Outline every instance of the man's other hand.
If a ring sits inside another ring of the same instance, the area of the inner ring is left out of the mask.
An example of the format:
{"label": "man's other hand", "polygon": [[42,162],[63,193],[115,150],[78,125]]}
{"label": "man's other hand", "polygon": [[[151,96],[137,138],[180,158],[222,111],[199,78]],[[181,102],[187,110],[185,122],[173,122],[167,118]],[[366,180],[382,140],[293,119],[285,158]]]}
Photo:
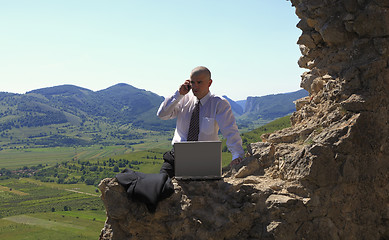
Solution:
{"label": "man's other hand", "polygon": [[180,95],[185,95],[190,91],[191,87],[190,80],[187,80],[180,86],[179,91]]}

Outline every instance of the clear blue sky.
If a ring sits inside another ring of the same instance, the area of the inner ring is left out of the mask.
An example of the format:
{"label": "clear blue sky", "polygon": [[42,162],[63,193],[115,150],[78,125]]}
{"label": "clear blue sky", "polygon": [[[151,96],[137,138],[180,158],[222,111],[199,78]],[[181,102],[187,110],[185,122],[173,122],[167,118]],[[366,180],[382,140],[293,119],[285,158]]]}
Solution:
{"label": "clear blue sky", "polygon": [[148,90],[163,96],[171,95],[184,80],[188,79],[191,69],[200,65],[209,67],[213,75],[213,84],[210,91],[220,95],[226,95],[235,100],[241,100],[249,96],[258,96],[295,91],[300,89],[300,76],[305,70],[298,67],[297,61],[301,54],[296,43],[301,32],[296,26],[298,19],[290,2],[285,0],[201,0],[197,1],[171,0],[160,1],[154,0],[131,1],[117,0],[113,1],[101,0],[33,0],[0,0],[0,91],[22,93],[35,89],[65,84],[71,84],[97,91],[119,83],[127,83],[139,88]]}

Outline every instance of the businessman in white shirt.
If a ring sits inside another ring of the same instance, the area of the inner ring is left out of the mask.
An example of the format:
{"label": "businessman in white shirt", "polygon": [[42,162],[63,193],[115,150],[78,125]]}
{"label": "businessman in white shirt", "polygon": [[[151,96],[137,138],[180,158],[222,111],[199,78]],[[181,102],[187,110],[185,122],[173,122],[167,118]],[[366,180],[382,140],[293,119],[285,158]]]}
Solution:
{"label": "businessman in white shirt", "polygon": [[[190,75],[190,80],[186,80],[172,96],[165,99],[161,104],[157,113],[158,117],[164,120],[176,118],[176,127],[172,143],[187,141],[215,141],[219,140],[218,135],[219,129],[224,137],[227,139],[226,143],[229,150],[232,154],[232,158],[231,165],[239,164],[242,160],[244,153],[242,146],[242,141],[229,102],[222,97],[217,96],[211,93],[209,89],[212,84],[211,73],[206,67],[201,66],[193,69]],[[161,169],[161,172],[166,172],[171,176],[174,172],[174,152],[167,152],[164,156],[165,162]],[[188,134],[191,122],[192,113],[196,111],[196,104],[198,104],[198,125],[193,138],[193,133]]]}

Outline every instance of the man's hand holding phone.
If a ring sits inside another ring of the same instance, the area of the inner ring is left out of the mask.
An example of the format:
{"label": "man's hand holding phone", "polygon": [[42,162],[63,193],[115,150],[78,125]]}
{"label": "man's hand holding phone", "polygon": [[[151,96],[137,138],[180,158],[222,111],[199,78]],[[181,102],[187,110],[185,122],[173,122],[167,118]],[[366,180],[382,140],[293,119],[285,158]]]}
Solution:
{"label": "man's hand holding phone", "polygon": [[186,95],[191,89],[191,85],[190,80],[186,80],[184,83],[184,84],[181,85],[179,89],[179,93],[182,95]]}

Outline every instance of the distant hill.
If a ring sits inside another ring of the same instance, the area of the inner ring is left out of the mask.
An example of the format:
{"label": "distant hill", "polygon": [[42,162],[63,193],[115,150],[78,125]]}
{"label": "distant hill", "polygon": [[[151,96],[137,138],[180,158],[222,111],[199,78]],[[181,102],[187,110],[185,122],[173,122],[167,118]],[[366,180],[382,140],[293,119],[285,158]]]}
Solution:
{"label": "distant hill", "polygon": [[308,92],[303,89],[298,91],[288,93],[276,94],[268,95],[260,97],[248,97],[246,101],[244,112],[245,115],[252,114],[258,114],[261,118],[266,119],[273,119],[285,116],[295,111],[295,105],[292,101],[308,96]]}
{"label": "distant hill", "polygon": [[258,97],[249,97],[245,100],[234,101],[225,96],[224,97],[229,101],[233,111],[234,115],[237,120],[237,124],[241,127],[245,128],[250,126],[250,128],[257,127],[261,125],[265,124],[273,120],[290,114],[296,110],[293,101],[308,96],[308,92],[304,89],[297,91],[288,93],[276,94],[269,95]]}
{"label": "distant hill", "polygon": [[231,106],[232,111],[235,117],[241,116],[243,113],[243,107],[236,102],[226,96],[222,96],[226,99],[227,99]]}
{"label": "distant hill", "polygon": [[[128,123],[132,123],[137,126],[147,129],[155,129],[156,125],[155,122],[158,121],[157,125],[163,128],[166,127],[156,116],[156,112],[158,107],[164,98],[148,91],[139,89],[127,84],[121,83],[97,92],[71,85],[65,85],[34,90],[25,94],[21,99],[29,99],[30,105],[37,107],[36,101],[67,113],[82,118],[87,116],[92,117],[96,117],[112,123],[118,123],[123,124]],[[171,127],[171,124],[166,125]]]}
{"label": "distant hill", "polygon": [[163,97],[148,91],[136,88],[130,85],[121,83],[100,91],[95,92],[87,89],[72,85],[64,85],[34,90],[23,94],[4,93],[0,91],[0,149],[6,145],[28,145],[53,146],[86,145],[96,143],[104,143],[109,144],[121,142],[132,139],[139,139],[143,137],[145,130],[158,131],[172,130],[175,125],[174,121],[162,121],[156,116],[156,112],[163,99]]}
{"label": "distant hill", "polygon": [[245,107],[246,101],[248,99],[243,100],[239,100],[235,102],[240,106],[241,106],[241,107],[243,110],[243,112]]}
{"label": "distant hill", "polygon": [[245,100],[234,101],[226,96],[222,96],[228,100],[234,113],[235,117],[246,117],[250,115],[255,115],[257,119],[259,117],[270,120],[285,116],[295,111],[295,105],[292,101],[308,96],[308,92],[303,89],[294,92],[275,94],[257,97],[249,97]]}

